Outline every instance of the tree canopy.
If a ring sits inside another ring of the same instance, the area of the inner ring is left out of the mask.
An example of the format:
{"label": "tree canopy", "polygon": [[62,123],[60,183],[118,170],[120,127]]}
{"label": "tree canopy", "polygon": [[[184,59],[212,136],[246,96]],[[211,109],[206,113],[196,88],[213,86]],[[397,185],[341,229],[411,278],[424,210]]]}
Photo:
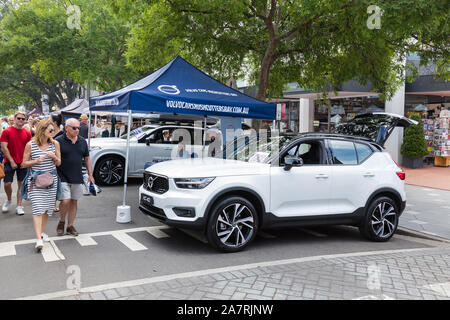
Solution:
{"label": "tree canopy", "polygon": [[[376,90],[388,96],[393,94],[401,80],[397,76],[404,68],[400,63],[408,53],[417,52],[425,65],[432,60],[437,63],[442,76],[448,78],[449,46],[448,1],[406,0],[239,0],[146,0],[131,2],[124,0],[110,0],[121,15],[129,14],[133,26],[126,54],[129,64],[137,71],[148,71],[149,66],[162,65],[179,53],[204,70],[223,81],[231,76],[237,77],[246,75],[259,87],[258,98],[280,97],[287,83],[295,81],[302,87],[321,92],[327,85],[337,87],[344,81],[357,80],[363,84],[370,81]],[[376,19],[375,13],[367,9],[372,5],[380,7],[379,28],[370,28],[371,20]]]}
{"label": "tree canopy", "polygon": [[130,28],[128,22],[113,14],[109,3],[105,0],[94,1],[80,0],[70,1],[70,5],[79,6],[79,25],[70,26],[68,21],[77,13],[68,9],[69,5],[61,1],[33,0],[8,3],[0,25],[0,74],[1,78],[0,91],[0,104],[15,103],[19,100],[41,106],[41,94],[48,94],[50,105],[64,106],[78,97],[82,86],[87,83],[91,83],[93,88],[106,91],[114,90],[136,79],[138,75],[126,66],[126,60],[124,56],[126,38]]}
{"label": "tree canopy", "polygon": [[[445,0],[184,0],[69,0],[1,0],[0,9],[0,105],[28,102],[40,106],[40,94],[48,94],[50,103],[62,107],[80,93],[80,87],[90,82],[92,88],[108,92],[119,88],[153,71],[179,55],[224,83],[230,78],[246,78],[258,88],[257,98],[264,99],[281,96],[288,83],[297,82],[301,87],[320,92],[339,87],[345,81],[356,80],[363,84],[372,83],[374,89],[388,97],[394,93],[399,83],[405,80],[398,77],[406,66],[401,63],[409,53],[418,53],[422,64],[435,62],[441,78],[449,79],[449,2]],[[79,27],[72,28],[67,24],[78,12]],[[80,11],[70,10],[74,4]]]}

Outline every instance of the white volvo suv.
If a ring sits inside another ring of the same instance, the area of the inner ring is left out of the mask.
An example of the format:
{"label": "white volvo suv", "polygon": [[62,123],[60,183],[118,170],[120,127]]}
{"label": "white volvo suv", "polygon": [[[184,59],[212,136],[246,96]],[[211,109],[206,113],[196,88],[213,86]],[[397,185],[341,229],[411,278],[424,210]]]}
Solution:
{"label": "white volvo suv", "polygon": [[[352,121],[338,127],[333,134],[310,133],[293,136],[270,136],[262,140],[245,138],[235,140],[231,152],[227,146],[228,159],[208,158],[174,160],[155,164],[145,170],[143,185],[139,188],[140,210],[168,225],[183,228],[196,228],[204,231],[210,244],[223,251],[232,252],[242,250],[253,240],[258,230],[273,227],[336,224],[342,224],[358,226],[363,236],[373,241],[387,241],[392,237],[398,227],[398,220],[405,207],[406,201],[404,187],[405,174],[384,149],[383,145],[395,127],[406,127],[415,121],[397,115],[381,113],[359,115]],[[359,136],[350,136],[355,131]]]}

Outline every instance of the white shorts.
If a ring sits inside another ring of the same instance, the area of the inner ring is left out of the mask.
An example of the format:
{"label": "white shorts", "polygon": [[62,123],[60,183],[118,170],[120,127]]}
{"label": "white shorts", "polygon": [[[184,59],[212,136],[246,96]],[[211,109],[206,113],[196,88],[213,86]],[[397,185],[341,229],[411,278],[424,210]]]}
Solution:
{"label": "white shorts", "polygon": [[83,194],[84,187],[83,184],[72,184],[65,182],[61,182],[62,194],[62,199],[65,200],[67,199],[78,200],[82,198]]}

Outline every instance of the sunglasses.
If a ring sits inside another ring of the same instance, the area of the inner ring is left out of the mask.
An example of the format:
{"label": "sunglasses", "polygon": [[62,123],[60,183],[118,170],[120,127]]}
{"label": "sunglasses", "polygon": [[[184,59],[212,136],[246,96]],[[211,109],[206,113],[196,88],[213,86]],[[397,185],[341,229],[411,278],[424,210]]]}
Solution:
{"label": "sunglasses", "polygon": [[18,117],[15,119],[20,120],[25,120],[25,118]]}
{"label": "sunglasses", "polygon": [[54,129],[50,129],[49,132],[49,133],[53,133],[55,130]]}
{"label": "sunglasses", "polygon": [[80,130],[80,127],[75,127],[71,126],[72,129],[75,130]]}

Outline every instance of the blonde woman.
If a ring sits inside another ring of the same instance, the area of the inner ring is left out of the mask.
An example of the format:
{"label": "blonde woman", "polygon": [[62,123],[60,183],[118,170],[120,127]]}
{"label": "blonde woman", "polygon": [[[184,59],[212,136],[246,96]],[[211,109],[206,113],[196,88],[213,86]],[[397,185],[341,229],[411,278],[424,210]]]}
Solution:
{"label": "blonde woman", "polygon": [[[55,128],[53,121],[51,119],[43,121],[40,121],[37,127],[35,137],[26,145],[24,155],[22,167],[31,167],[31,174],[28,181],[29,198],[32,201],[33,221],[36,238],[36,251],[41,252],[43,245],[43,241],[49,242],[49,238],[45,233],[45,229],[48,217],[52,215],[56,198],[58,178],[57,179],[56,166],[61,165],[60,147],[59,143],[53,139]],[[44,173],[51,173],[53,176],[53,184],[46,188],[37,188],[31,179],[33,175],[41,174]]]}

